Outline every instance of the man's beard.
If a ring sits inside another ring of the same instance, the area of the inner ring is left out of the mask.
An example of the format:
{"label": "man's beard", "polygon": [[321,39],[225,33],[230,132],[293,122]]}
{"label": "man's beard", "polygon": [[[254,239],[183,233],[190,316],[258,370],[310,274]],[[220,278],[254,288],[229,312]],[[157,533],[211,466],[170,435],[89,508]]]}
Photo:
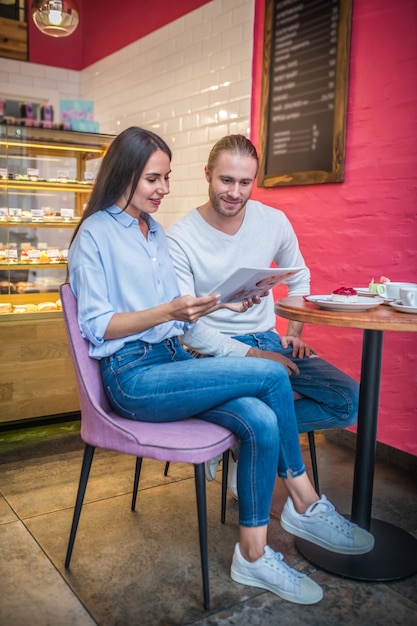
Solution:
{"label": "man's beard", "polygon": [[233,217],[237,215],[245,208],[247,200],[245,201],[240,200],[236,205],[234,210],[232,209],[228,210],[224,210],[221,205],[221,199],[217,196],[209,188],[209,196],[211,204],[216,213],[222,216],[227,217]]}

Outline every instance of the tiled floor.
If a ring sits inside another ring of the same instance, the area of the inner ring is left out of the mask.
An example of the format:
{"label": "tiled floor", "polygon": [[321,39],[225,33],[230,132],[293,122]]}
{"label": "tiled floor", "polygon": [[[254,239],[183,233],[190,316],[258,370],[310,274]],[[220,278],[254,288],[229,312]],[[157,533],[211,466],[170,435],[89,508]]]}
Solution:
{"label": "tiled floor", "polygon": [[[229,497],[226,525],[220,524],[220,471],[215,482],[208,484],[208,504],[211,610],[207,613],[203,608],[192,467],[172,464],[168,477],[163,476],[163,463],[144,460],[137,511],[131,513],[130,504],[134,459],[98,450],[94,461],[70,568],[67,572],[63,566],[82,455],[77,423],[64,425],[51,435],[46,428],[5,435],[0,432],[0,625],[5,626],[169,626],[173,625],[330,626],[340,625],[413,626],[417,625],[417,575],[404,580],[386,583],[363,583],[334,576],[313,567],[297,551],[292,537],[281,529],[278,518],[285,498],[279,483],[275,490],[269,537],[271,546],[284,552],[289,563],[311,575],[324,588],[324,599],[316,606],[301,606],[289,603],[268,592],[235,584],[229,577],[230,560],[238,532],[236,503]],[[417,536],[417,491],[415,474],[378,460],[375,479],[373,516],[395,524]],[[344,512],[349,513],[353,471],[353,451],[319,437],[318,456],[322,491]],[[308,449],[302,438],[303,453],[308,466]]]}

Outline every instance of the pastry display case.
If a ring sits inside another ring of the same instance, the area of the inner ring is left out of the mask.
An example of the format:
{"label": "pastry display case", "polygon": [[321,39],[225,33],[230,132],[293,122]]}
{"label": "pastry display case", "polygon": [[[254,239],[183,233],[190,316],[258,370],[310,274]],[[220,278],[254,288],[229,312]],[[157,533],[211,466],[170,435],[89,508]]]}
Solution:
{"label": "pastry display case", "polygon": [[68,245],[91,192],[98,166],[113,136],[38,128],[0,125],[0,340],[3,362],[0,366],[0,422],[26,419],[30,417],[46,416],[76,410],[78,405],[59,298],[59,286],[66,281]]}

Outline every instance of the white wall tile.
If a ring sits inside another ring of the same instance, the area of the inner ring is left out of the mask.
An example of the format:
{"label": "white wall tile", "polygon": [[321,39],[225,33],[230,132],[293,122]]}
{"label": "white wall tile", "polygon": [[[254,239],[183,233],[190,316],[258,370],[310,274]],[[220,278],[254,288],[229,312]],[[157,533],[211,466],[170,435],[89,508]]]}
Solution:
{"label": "white wall tile", "polygon": [[[46,76],[46,70],[49,69],[48,67],[43,65],[30,63],[21,63],[19,70],[19,73],[23,75],[29,75],[32,77],[42,77],[42,78]],[[61,70],[62,76],[66,71]]]}
{"label": "white wall tile", "polygon": [[164,201],[158,214],[160,222],[166,227],[193,208],[206,201],[207,186],[204,176],[204,167],[212,144],[224,135],[233,132],[249,134],[252,60],[254,0],[213,0],[207,4],[90,66],[81,72],[77,72],[3,59],[0,76],[2,87],[8,93],[17,93],[18,97],[51,102],[58,112],[60,98],[80,98],[94,101],[95,118],[99,123],[100,132],[115,134],[132,125],[139,125],[161,134],[173,150],[171,193]]}
{"label": "white wall tile", "polygon": [[228,11],[219,13],[217,17],[212,20],[212,33],[213,35],[221,33],[224,33],[232,28],[232,15],[230,11]]}
{"label": "white wall tile", "polygon": [[80,73],[58,68],[7,59],[1,59],[3,74],[1,82],[1,95],[6,98],[24,100],[42,103],[50,103],[54,107],[55,115],[55,120],[59,121],[59,103],[60,99],[80,97]]}
{"label": "white wall tile", "polygon": [[[16,85],[29,87],[33,86],[34,82],[34,81],[33,77],[23,74],[18,74],[13,77],[13,83]],[[39,82],[43,80],[44,79],[38,79]]]}

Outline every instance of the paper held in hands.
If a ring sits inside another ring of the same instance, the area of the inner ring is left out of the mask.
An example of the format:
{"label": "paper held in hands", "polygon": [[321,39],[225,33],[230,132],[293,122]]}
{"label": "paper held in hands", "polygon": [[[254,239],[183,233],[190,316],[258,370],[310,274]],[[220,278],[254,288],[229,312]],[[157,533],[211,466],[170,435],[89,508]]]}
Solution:
{"label": "paper held in hands", "polygon": [[269,268],[265,269],[253,268],[241,268],[216,287],[212,292],[220,295],[220,302],[225,303],[238,302],[246,298],[251,298],[262,295],[291,276],[304,269],[302,266],[297,268]]}

